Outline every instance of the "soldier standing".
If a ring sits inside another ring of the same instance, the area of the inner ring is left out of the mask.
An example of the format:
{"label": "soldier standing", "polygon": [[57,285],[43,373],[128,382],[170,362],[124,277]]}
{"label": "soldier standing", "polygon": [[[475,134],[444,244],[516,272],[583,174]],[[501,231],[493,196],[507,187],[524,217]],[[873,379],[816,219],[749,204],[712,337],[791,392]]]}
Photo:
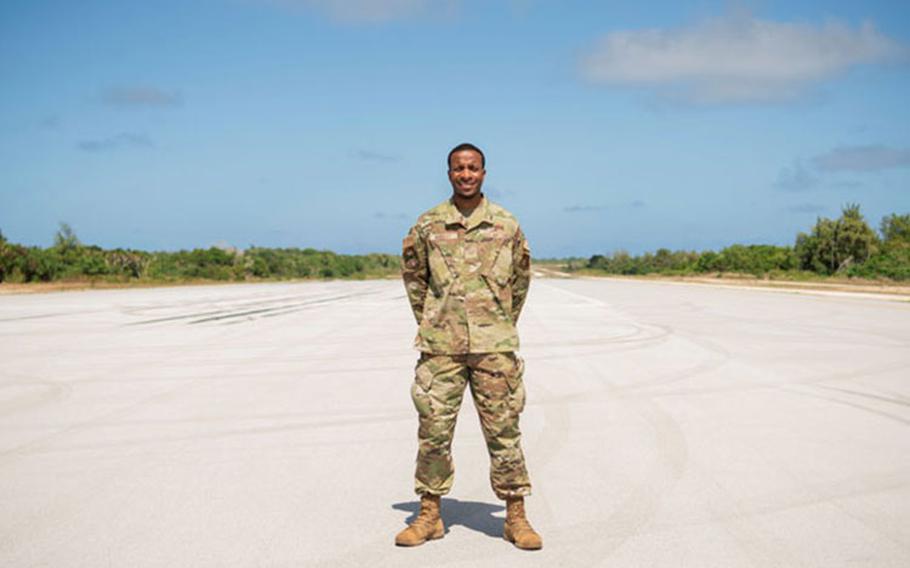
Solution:
{"label": "soldier standing", "polygon": [[408,297],[419,327],[415,345],[421,353],[410,392],[419,416],[419,446],[414,486],[421,499],[421,509],[414,522],[396,536],[396,545],[412,546],[443,537],[445,531],[440,515],[440,496],[448,493],[455,478],[450,446],[465,388],[469,384],[491,459],[490,480],[496,496],[506,501],[504,538],[523,549],[541,549],[542,541],[526,519],[523,497],[530,494],[530,484],[520,443],[519,416],[524,407],[523,360],[515,353],[519,346],[516,324],[525,301],[530,279],[530,250],[516,219],[503,208],[488,201],[481,191],[485,173],[485,158],[481,150],[472,144],[459,144],[448,154],[448,176],[453,189],[452,198],[422,214],[403,241],[402,272]]}

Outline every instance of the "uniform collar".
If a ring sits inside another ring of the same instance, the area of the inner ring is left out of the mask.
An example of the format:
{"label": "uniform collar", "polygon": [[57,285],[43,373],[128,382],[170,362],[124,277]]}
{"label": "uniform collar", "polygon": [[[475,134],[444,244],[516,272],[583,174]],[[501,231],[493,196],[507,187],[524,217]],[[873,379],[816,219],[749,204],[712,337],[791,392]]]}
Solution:
{"label": "uniform collar", "polygon": [[454,203],[454,199],[450,198],[447,202],[445,221],[446,225],[453,224],[459,224],[465,227],[466,230],[470,230],[478,226],[485,221],[493,225],[493,218],[488,199],[484,196],[469,217],[463,216]]}

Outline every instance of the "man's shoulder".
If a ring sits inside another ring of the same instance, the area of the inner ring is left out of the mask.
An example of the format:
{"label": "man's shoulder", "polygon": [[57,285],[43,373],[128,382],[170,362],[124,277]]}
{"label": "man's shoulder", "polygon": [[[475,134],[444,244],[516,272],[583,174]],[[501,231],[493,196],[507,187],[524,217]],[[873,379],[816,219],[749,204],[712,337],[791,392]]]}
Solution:
{"label": "man's shoulder", "polygon": [[492,217],[498,221],[502,221],[511,224],[518,225],[518,220],[512,213],[502,206],[489,200],[488,203],[488,209]]}
{"label": "man's shoulder", "polygon": [[515,216],[509,211],[500,205],[489,201],[488,206],[489,216],[493,224],[498,230],[503,231],[510,238],[514,237],[520,230],[519,222]]}
{"label": "man's shoulder", "polygon": [[449,200],[445,200],[421,214],[414,225],[420,228],[424,228],[441,221],[445,219],[449,210]]}

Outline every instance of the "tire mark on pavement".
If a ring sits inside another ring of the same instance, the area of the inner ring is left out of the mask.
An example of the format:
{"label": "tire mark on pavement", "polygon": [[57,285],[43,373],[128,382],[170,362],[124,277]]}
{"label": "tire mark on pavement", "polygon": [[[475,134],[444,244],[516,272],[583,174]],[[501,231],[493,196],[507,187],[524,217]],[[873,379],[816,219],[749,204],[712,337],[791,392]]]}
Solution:
{"label": "tire mark on pavement", "polygon": [[[13,414],[28,410],[59,400],[69,397],[73,389],[71,385],[67,383],[44,380],[34,380],[34,381],[0,384],[0,416],[7,417]],[[15,394],[8,398],[2,395],[4,389],[14,390],[18,389],[25,389],[25,393]]]}
{"label": "tire mark on pavement", "polygon": [[906,369],[907,365],[905,361],[898,361],[889,363],[872,365],[857,369],[835,373],[828,373],[815,377],[798,380],[794,380],[787,378],[765,382],[761,384],[735,385],[718,387],[691,387],[684,390],[660,392],[652,394],[653,397],[678,397],[697,396],[726,393],[742,393],[759,390],[771,390],[789,386],[817,386],[823,383],[874,376],[880,374],[898,370],[902,371]]}
{"label": "tire mark on pavement", "polygon": [[[27,450],[19,451],[24,455],[37,455],[122,448],[135,448],[145,445],[152,445],[178,443],[193,441],[227,439],[246,436],[256,436],[282,432],[301,431],[315,429],[379,424],[410,419],[410,413],[398,413],[368,417],[344,418],[288,423],[266,426],[252,426],[244,428],[220,430],[212,432],[188,435],[164,436],[125,439],[110,443],[88,444],[70,444],[61,449]],[[112,424],[121,426],[122,422],[109,422],[100,425],[94,422],[82,425],[81,431],[96,427],[108,427]],[[109,415],[104,418],[117,418]]]}
{"label": "tire mark on pavement", "polygon": [[812,393],[799,390],[795,388],[781,388],[780,390],[796,394],[803,396],[821,399],[841,405],[850,407],[894,421],[910,426],[910,419],[906,418],[866,405],[855,402],[848,401],[837,398],[833,396],[828,396],[818,393]]}
{"label": "tire mark on pavement", "polygon": [[[371,566],[376,565],[378,558],[375,550],[382,542],[391,547],[391,534],[382,539],[377,538],[366,541],[361,540],[360,546],[346,548],[341,554],[330,556],[327,560],[313,563],[311,560],[307,565],[318,566]],[[348,341],[335,344],[329,343],[322,352],[323,356],[318,362],[314,369],[309,369],[310,373],[314,372],[325,373],[332,362],[346,360],[352,347]],[[259,558],[267,559],[274,550],[272,543],[277,539],[279,534],[286,534],[293,531],[292,520],[277,528],[272,537],[261,545]],[[374,321],[382,321],[387,318],[379,317],[398,308],[394,300],[375,306],[377,314]],[[321,340],[328,335],[338,334],[349,329],[351,324],[347,321],[342,321],[333,327],[329,333],[321,335]],[[413,419],[415,415],[409,412],[407,416],[403,413],[395,413],[396,417],[400,416],[400,420]],[[361,309],[358,315],[361,319],[367,316]],[[354,445],[368,444],[370,440],[363,440]],[[347,514],[353,516],[359,514],[358,510]],[[413,373],[413,369],[408,368],[407,373]],[[352,452],[357,451],[352,448]]]}
{"label": "tire mark on pavement", "polygon": [[[665,495],[682,477],[688,461],[688,444],[683,430],[668,411],[646,396],[626,399],[625,409],[639,415],[652,429],[654,444],[654,461],[645,477],[633,486],[626,496],[606,519],[571,525],[560,530],[557,534],[570,535],[569,540],[585,542],[586,546],[576,552],[587,559],[584,565],[594,565],[606,562],[609,556],[617,551],[628,539],[641,533],[646,526],[652,522]],[[602,367],[593,364],[590,358],[566,358],[565,362],[580,376],[592,377],[597,380],[599,387],[596,391],[609,398],[620,399],[630,389],[613,384],[604,376]],[[552,287],[556,290],[571,296],[584,298],[592,304],[604,310],[608,305],[596,299]],[[576,395],[579,399],[597,403],[597,398],[592,398],[590,393]],[[557,405],[565,407],[570,400],[559,396]],[[673,381],[689,377],[674,375]],[[665,328],[666,336],[673,331]],[[693,374],[700,372],[697,367]],[[609,354],[606,349],[601,354]]]}
{"label": "tire mark on pavement", "polygon": [[[0,451],[0,466],[54,442],[62,437],[75,433],[81,432],[94,426],[96,422],[108,420],[120,416],[126,415],[143,406],[173,397],[179,392],[195,385],[196,380],[190,379],[173,387],[127,404],[117,409],[63,427],[51,433],[29,441],[9,449]],[[181,347],[177,347],[175,355],[185,355],[196,349],[197,345],[188,345]],[[226,330],[220,334],[226,337],[237,333],[230,333]],[[124,367],[132,368],[133,364],[123,364]]]}
{"label": "tire mark on pavement", "polygon": [[108,310],[82,310],[76,311],[39,314],[4,318],[0,318],[0,322],[4,322],[21,321],[41,319],[60,317],[68,317],[77,315],[81,315],[103,313]]}
{"label": "tire mark on pavement", "polygon": [[898,405],[905,407],[910,407],[910,399],[897,395],[890,397],[877,394],[830,386],[820,384],[815,387],[871,399]]}
{"label": "tire mark on pavement", "polygon": [[265,308],[249,309],[239,311],[233,311],[229,308],[202,312],[197,312],[156,318],[123,324],[127,326],[135,326],[189,319],[198,318],[187,323],[195,324],[232,318],[238,318],[249,315],[264,314],[281,310],[288,310],[301,307],[322,304],[328,304],[356,297],[375,294],[378,292],[361,292],[359,293],[338,295],[325,298],[320,298]]}

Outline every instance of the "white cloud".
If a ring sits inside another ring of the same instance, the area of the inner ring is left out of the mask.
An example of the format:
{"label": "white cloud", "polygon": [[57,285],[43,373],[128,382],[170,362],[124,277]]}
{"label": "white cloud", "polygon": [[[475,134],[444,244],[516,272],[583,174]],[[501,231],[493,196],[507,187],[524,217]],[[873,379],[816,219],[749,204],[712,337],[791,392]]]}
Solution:
{"label": "white cloud", "polygon": [[607,209],[607,206],[603,205],[595,205],[585,204],[583,205],[575,205],[563,207],[563,212],[570,213],[580,213],[601,211]]}
{"label": "white cloud", "polygon": [[817,168],[824,171],[854,171],[858,172],[873,171],[902,167],[910,167],[910,149],[891,148],[880,145],[871,145],[867,146],[857,146],[839,147],[819,156],[815,157],[813,161]]}
{"label": "white cloud", "polygon": [[824,205],[816,203],[803,203],[795,205],[786,208],[791,212],[795,213],[808,214],[819,214],[825,211],[827,209]]}
{"label": "white cloud", "polygon": [[640,209],[647,207],[647,204],[643,200],[638,199],[631,201],[633,202],[611,205],[579,204],[563,207],[561,211],[568,213],[583,213],[601,211],[612,209],[617,211],[625,208]]}
{"label": "white cloud", "polygon": [[183,99],[177,92],[167,92],[153,86],[123,86],[109,88],[102,95],[103,102],[109,105],[121,107],[167,107],[180,105]]}
{"label": "white cloud", "polygon": [[782,168],[775,184],[778,188],[787,191],[797,192],[811,189],[817,186],[819,182],[818,178],[804,166],[800,160],[795,160],[792,166]]}
{"label": "white cloud", "polygon": [[101,139],[83,140],[78,142],[77,147],[81,150],[88,152],[101,152],[131,147],[135,148],[150,147],[154,145],[147,135],[140,133],[124,132],[113,136]]}
{"label": "white cloud", "polygon": [[325,13],[336,20],[353,23],[379,23],[410,18],[436,13],[447,13],[455,8],[459,0],[273,0],[273,3],[288,6],[301,6],[315,9]]}
{"label": "white cloud", "polygon": [[352,157],[358,160],[368,162],[383,162],[388,163],[401,161],[401,157],[397,155],[377,152],[365,149],[359,149],[351,153]]}
{"label": "white cloud", "polygon": [[707,20],[691,27],[611,32],[582,60],[582,72],[591,82],[614,85],[654,88],[663,93],[676,93],[691,101],[702,103],[770,102],[791,99],[803,94],[808,87],[844,72],[854,66],[906,59],[908,52],[906,47],[877,31],[870,22],[855,28],[837,21],[816,25],[761,20],[748,15]]}

